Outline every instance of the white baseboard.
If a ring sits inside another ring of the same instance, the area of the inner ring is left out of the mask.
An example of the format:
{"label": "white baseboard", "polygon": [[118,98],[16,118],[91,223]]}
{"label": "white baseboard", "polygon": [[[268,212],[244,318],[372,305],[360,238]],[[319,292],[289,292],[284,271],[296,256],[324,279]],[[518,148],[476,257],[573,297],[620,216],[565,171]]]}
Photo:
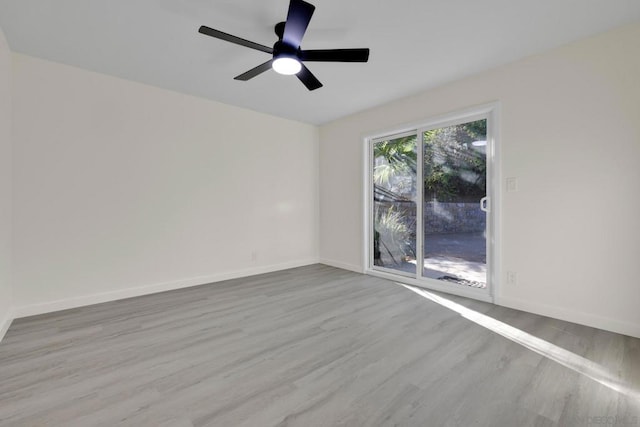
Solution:
{"label": "white baseboard", "polygon": [[576,311],[560,307],[536,303],[513,298],[498,297],[495,304],[507,307],[549,317],[613,332],[638,338],[640,338],[640,325]]}
{"label": "white baseboard", "polygon": [[12,322],[14,318],[13,310],[9,309],[7,313],[5,314],[4,318],[0,319],[0,342],[2,341]]}
{"label": "white baseboard", "polygon": [[[363,269],[359,266],[326,259],[309,258],[285,263],[258,267],[242,270],[192,278],[137,287],[40,303],[15,307],[7,313],[0,321],[0,342],[6,333],[14,319],[111,301],[200,285],[294,268],[318,263],[359,273],[364,273]],[[496,304],[507,307],[601,329],[634,337],[640,338],[640,325],[571,310],[565,308],[535,303],[518,299],[505,297],[496,297]]]}
{"label": "white baseboard", "polygon": [[223,281],[232,279],[241,278],[319,263],[317,257],[278,264],[258,267],[206,276],[201,276],[174,281],[136,287],[101,293],[62,299],[46,302],[15,307],[13,311],[13,318],[18,318],[48,313],[63,310],[123,299],[173,290]]}
{"label": "white baseboard", "polygon": [[364,274],[364,269],[360,266],[341,262],[327,259],[322,259],[322,258],[318,261],[322,264],[334,267],[351,271],[358,273]]}

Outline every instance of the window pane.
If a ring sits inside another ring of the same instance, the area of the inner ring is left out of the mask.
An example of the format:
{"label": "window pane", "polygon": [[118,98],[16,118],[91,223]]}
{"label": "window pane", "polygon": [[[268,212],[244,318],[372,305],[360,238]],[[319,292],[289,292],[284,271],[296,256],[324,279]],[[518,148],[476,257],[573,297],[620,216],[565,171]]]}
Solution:
{"label": "window pane", "polygon": [[486,158],[487,122],[485,119],[431,130],[423,132],[424,190],[423,221],[424,226],[424,261],[423,276],[441,280],[457,285],[486,288],[486,213],[481,208],[481,201],[486,195]]}
{"label": "window pane", "polygon": [[373,262],[375,266],[414,273],[416,272],[416,181],[417,135],[402,137],[380,141],[374,143],[373,186]]}

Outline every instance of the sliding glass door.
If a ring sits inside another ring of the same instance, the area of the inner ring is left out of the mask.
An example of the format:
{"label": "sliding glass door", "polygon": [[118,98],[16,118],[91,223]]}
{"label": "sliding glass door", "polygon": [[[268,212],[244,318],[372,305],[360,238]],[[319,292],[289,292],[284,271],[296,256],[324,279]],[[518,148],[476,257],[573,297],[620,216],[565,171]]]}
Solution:
{"label": "sliding glass door", "polygon": [[414,130],[369,140],[369,232],[369,271],[408,277],[422,286],[464,294],[475,293],[490,295],[491,261],[492,254],[491,181],[491,163],[494,138],[491,134],[492,114],[488,111],[419,127]]}

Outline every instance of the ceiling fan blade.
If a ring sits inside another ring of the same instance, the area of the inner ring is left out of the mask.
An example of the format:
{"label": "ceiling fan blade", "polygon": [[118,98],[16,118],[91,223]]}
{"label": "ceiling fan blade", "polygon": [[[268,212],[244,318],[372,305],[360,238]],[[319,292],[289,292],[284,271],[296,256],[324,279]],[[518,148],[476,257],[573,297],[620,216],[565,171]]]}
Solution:
{"label": "ceiling fan blade", "polygon": [[231,35],[227,33],[204,26],[199,27],[199,33],[226,41],[243,46],[247,47],[267,53],[273,54],[273,48],[266,46]]}
{"label": "ceiling fan blade", "polygon": [[283,35],[283,42],[298,49],[308,26],[315,9],[315,6],[302,0],[291,0],[290,3],[286,22]]}
{"label": "ceiling fan blade", "polygon": [[341,49],[319,50],[305,50],[300,52],[300,60],[305,61],[341,62],[367,62],[369,57],[369,48],[363,48],[361,49]]}
{"label": "ceiling fan blade", "polygon": [[234,80],[247,81],[272,68],[272,64],[273,60],[270,60],[242,74],[235,77]]}
{"label": "ceiling fan blade", "polygon": [[300,81],[306,86],[308,90],[312,91],[319,88],[323,86],[322,84],[311,72],[303,63],[302,65],[302,69],[297,75]]}

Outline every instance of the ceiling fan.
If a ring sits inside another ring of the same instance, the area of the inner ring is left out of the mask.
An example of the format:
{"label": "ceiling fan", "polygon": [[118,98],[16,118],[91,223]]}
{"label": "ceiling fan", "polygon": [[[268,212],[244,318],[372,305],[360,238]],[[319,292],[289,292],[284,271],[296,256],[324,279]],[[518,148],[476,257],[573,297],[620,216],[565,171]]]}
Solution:
{"label": "ceiling fan", "polygon": [[274,30],[279,40],[271,47],[266,46],[201,25],[199,32],[206,35],[267,53],[272,55],[272,59],[234,78],[236,80],[247,81],[272,68],[278,73],[288,75],[296,74],[300,81],[311,91],[324,86],[302,62],[368,62],[369,48],[353,49],[301,50],[301,42],[315,9],[313,5],[302,0],[291,0],[286,22],[277,23]]}

